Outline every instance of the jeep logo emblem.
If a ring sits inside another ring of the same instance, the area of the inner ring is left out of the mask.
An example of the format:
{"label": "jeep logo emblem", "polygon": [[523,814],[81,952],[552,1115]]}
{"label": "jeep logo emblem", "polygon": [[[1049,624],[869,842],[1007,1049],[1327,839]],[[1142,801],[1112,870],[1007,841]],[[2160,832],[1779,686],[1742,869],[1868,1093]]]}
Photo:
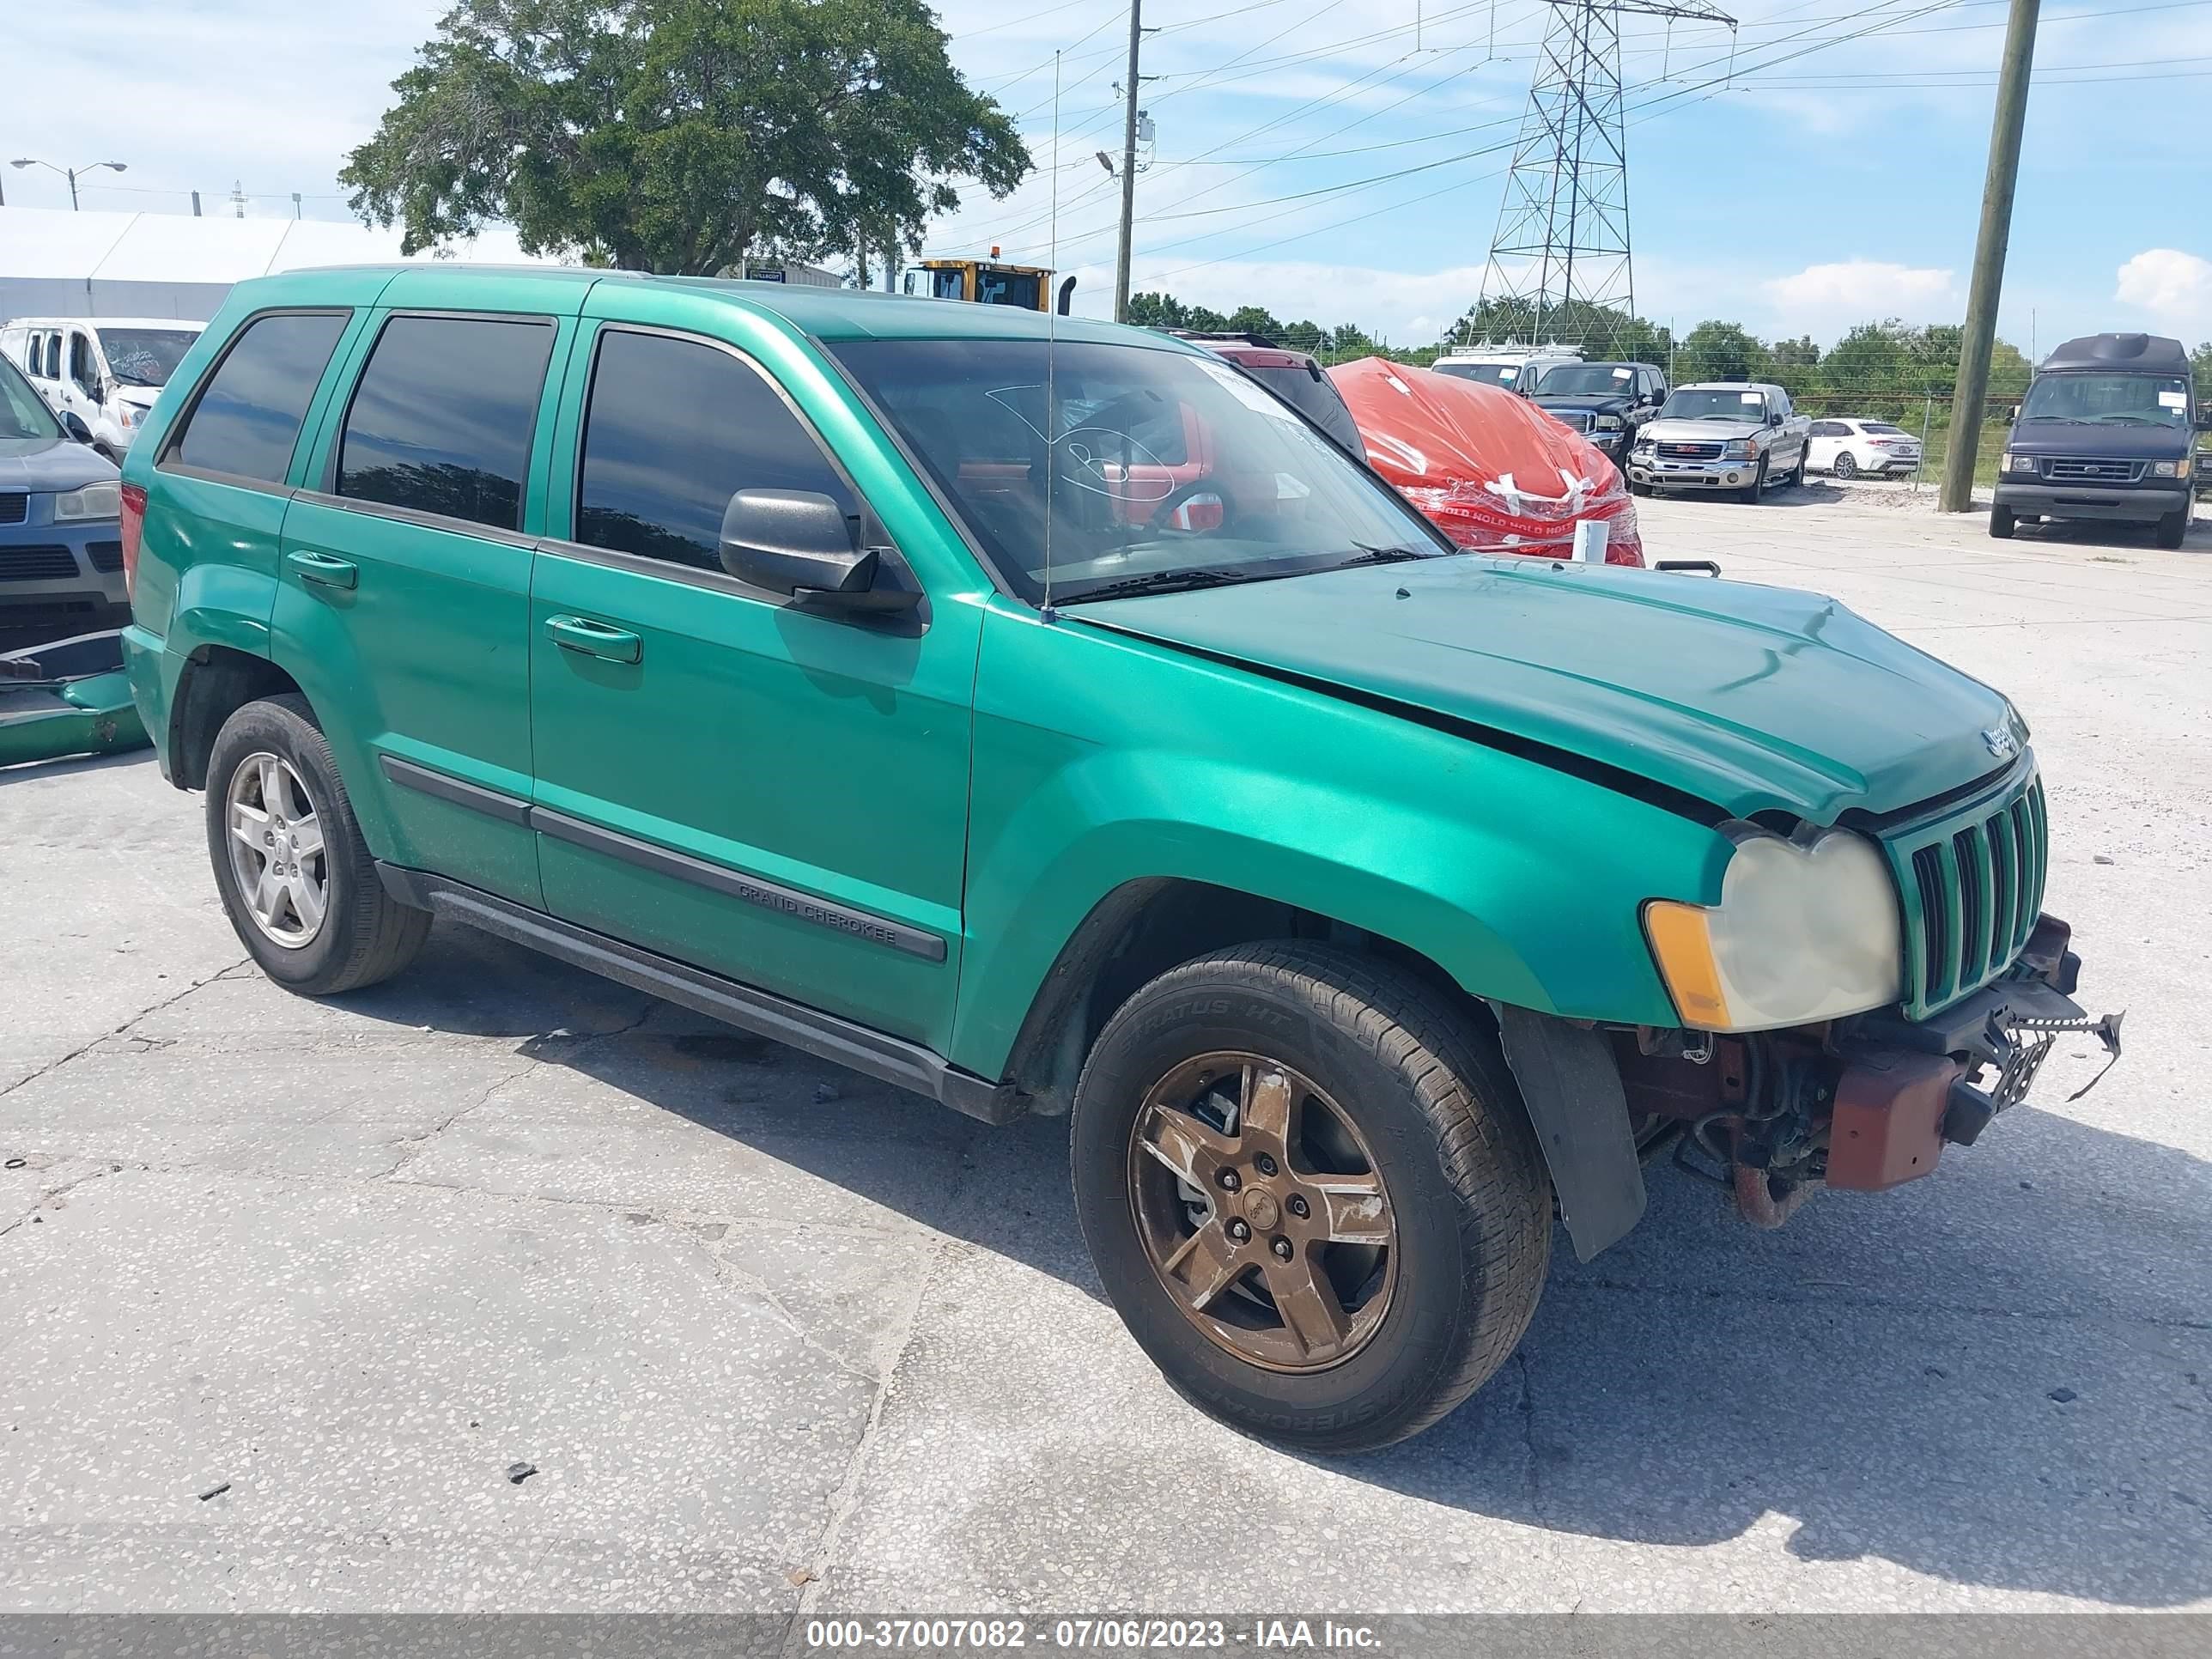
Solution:
{"label": "jeep logo emblem", "polygon": [[2017,740],[2009,727],[1995,727],[1983,731],[1980,735],[1985,747],[1992,757],[2001,760],[2009,757],[2017,752]]}

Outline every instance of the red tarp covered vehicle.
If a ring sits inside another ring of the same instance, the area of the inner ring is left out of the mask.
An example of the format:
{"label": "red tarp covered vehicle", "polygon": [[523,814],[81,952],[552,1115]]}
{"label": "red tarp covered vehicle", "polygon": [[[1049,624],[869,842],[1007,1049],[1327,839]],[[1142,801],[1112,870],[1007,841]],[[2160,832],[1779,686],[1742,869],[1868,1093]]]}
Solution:
{"label": "red tarp covered vehicle", "polygon": [[1327,370],[1353,415],[1372,467],[1455,543],[1472,550],[1553,557],[1571,556],[1575,523],[1590,519],[1607,526],[1607,562],[1639,566],[1644,563],[1634,506],[1618,469],[1596,449],[1528,400],[1502,389],[1369,357]]}

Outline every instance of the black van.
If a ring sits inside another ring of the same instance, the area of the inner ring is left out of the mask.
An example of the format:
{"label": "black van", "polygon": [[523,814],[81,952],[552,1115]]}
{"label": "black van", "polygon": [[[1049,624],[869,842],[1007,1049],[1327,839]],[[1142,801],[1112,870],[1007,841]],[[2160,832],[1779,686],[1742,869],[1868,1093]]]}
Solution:
{"label": "black van", "polygon": [[2010,538],[2017,522],[2035,523],[2043,519],[2102,520],[2155,525],[2159,546],[2179,549],[2190,523],[2195,431],[2212,426],[2196,414],[2190,359],[2177,339],[2131,333],[2107,333],[2067,341],[2041,364],[2017,413],[2002,460],[1989,529],[1994,538]]}

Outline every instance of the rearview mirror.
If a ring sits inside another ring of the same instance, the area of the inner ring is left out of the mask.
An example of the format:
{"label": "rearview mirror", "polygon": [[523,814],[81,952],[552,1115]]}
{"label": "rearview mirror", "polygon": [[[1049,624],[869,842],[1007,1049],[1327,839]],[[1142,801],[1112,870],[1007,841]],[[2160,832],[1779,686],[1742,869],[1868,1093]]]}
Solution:
{"label": "rearview mirror", "polygon": [[879,550],[860,548],[856,526],[830,496],[817,492],[745,489],[732,495],[720,530],[720,560],[726,573],[751,586],[787,596],[799,603],[845,610],[901,610],[918,603],[919,592],[899,586],[878,586]]}
{"label": "rearview mirror", "polygon": [[1784,416],[1778,412],[1774,412],[1768,415],[1766,423],[1770,427],[1779,428],[1784,424]]}
{"label": "rearview mirror", "polygon": [[74,441],[85,446],[94,443],[94,434],[83,419],[73,411],[64,410],[60,415],[59,419],[66,433]]}

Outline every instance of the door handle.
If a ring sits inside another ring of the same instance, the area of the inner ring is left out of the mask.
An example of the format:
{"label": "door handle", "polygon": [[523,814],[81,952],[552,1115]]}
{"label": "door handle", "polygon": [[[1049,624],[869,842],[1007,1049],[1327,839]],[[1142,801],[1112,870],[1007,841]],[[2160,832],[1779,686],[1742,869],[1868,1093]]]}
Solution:
{"label": "door handle", "polygon": [[297,550],[287,555],[286,562],[304,581],[349,590],[357,588],[359,568],[353,562],[311,550]]}
{"label": "door handle", "polygon": [[639,635],[579,617],[556,616],[547,618],[544,631],[562,648],[607,660],[633,665],[642,660],[642,640]]}

